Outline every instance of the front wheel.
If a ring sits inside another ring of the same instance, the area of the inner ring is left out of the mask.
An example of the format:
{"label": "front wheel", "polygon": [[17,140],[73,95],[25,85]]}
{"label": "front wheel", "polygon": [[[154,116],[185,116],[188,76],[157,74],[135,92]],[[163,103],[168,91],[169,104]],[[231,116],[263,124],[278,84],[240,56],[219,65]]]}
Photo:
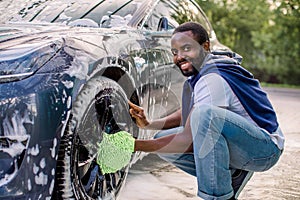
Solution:
{"label": "front wheel", "polygon": [[128,165],[115,173],[103,175],[99,166],[96,162],[97,148],[97,143],[101,142],[103,132],[113,134],[119,131],[124,130],[132,134],[137,132],[137,128],[134,124],[128,112],[128,105],[126,96],[122,88],[115,81],[103,77],[99,77],[93,79],[87,83],[79,94],[73,106],[71,116],[69,120],[64,134],[62,138],[57,162],[55,192],[54,198],[63,199],[115,199],[125,181],[128,170]]}

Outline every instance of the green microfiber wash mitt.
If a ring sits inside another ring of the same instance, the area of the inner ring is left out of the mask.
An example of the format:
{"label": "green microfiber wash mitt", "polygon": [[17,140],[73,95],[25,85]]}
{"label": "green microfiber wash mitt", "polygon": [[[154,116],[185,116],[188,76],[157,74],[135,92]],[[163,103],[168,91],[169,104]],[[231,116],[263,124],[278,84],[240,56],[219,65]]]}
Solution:
{"label": "green microfiber wash mitt", "polygon": [[131,156],[134,151],[134,143],[135,139],[127,132],[125,131],[121,131],[114,134],[108,134],[104,132],[103,137],[101,143],[98,143],[98,148],[97,163],[100,167],[103,174],[112,173],[113,173],[121,169],[125,166],[130,163]]}

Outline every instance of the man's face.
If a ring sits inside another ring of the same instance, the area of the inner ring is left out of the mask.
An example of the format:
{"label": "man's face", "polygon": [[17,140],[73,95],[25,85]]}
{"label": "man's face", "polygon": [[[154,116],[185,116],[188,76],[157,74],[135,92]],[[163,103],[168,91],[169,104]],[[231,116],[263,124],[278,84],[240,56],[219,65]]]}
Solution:
{"label": "man's face", "polygon": [[182,72],[184,76],[189,76],[197,74],[202,65],[203,62],[206,56],[207,55],[205,50],[202,45],[200,45],[194,38],[194,34],[190,31],[185,31],[187,32],[182,32],[176,33],[172,36],[171,43],[171,50],[173,54],[173,62],[179,67]]}

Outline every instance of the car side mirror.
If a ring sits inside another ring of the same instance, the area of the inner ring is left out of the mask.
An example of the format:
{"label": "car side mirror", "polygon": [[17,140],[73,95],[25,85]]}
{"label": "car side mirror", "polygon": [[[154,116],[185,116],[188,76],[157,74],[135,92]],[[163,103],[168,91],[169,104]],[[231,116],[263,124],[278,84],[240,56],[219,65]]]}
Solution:
{"label": "car side mirror", "polygon": [[161,18],[158,25],[158,29],[156,30],[161,31],[167,31],[168,29],[168,19],[165,17],[161,17]]}

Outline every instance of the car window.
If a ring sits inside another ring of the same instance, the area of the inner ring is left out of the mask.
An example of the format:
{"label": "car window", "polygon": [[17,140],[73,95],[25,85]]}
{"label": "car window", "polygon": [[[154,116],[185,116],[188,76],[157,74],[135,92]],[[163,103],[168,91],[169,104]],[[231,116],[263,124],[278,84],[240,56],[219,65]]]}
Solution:
{"label": "car window", "polygon": [[188,0],[162,0],[158,2],[153,11],[146,22],[143,24],[144,28],[149,29],[155,31],[160,30],[159,26],[162,19],[163,18],[167,18],[168,20],[168,24],[167,29],[173,29],[180,24],[189,21],[196,21],[200,23],[205,27],[208,32],[211,32],[211,26],[207,18],[203,12],[197,5],[197,4],[192,1]]}

